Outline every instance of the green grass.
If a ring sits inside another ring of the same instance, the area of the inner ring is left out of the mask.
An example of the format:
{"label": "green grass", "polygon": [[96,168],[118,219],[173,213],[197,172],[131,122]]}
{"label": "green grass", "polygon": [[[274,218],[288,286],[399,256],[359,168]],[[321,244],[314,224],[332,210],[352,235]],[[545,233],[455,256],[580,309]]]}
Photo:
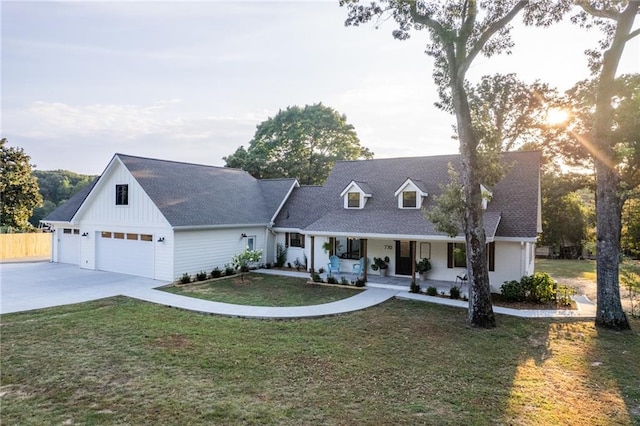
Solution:
{"label": "green grass", "polygon": [[119,297],[83,304],[0,316],[1,348],[0,424],[278,424],[287,425],[314,424],[333,425],[428,424],[519,425],[562,424],[581,425],[640,424],[640,362],[640,321],[632,320],[633,332],[623,333],[595,330],[592,321],[536,320],[498,316],[498,328],[487,331],[466,326],[464,310],[417,302],[393,300],[375,307],[346,315],[309,320],[269,321],[207,316]]}
{"label": "green grass", "polygon": [[360,291],[354,288],[346,288],[307,284],[308,279],[249,273],[243,276],[238,275],[226,279],[185,285],[177,284],[162,288],[165,291],[186,296],[221,302],[254,306],[303,306],[327,303],[353,296]]}
{"label": "green grass", "polygon": [[564,278],[580,278],[595,281],[596,277],[596,260],[580,260],[558,259],[535,259],[535,268],[536,272],[545,272],[547,273],[556,280]]}

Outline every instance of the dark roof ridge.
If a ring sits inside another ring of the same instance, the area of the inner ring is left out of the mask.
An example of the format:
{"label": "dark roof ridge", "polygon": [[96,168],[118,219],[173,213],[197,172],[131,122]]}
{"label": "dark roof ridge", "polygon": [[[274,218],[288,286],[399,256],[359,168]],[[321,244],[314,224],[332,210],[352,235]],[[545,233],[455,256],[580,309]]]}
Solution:
{"label": "dark roof ridge", "polygon": [[[407,160],[416,160],[429,158],[430,159],[448,157],[459,157],[462,155],[459,153],[455,154],[446,154],[430,155],[414,156],[392,157],[375,158],[367,159],[345,160],[337,160],[336,163],[349,163],[358,162],[376,161],[380,161]],[[532,153],[541,153],[541,150],[537,149],[529,149],[527,150],[503,151],[500,152],[501,155],[506,155]]]}
{"label": "dark roof ridge", "polygon": [[170,160],[140,156],[126,154],[120,153],[115,153],[115,156],[120,157],[126,157],[139,159],[143,160],[161,162],[185,165],[210,168],[223,169],[240,172],[249,173],[241,169],[235,168],[231,168],[223,166],[207,165],[208,164],[195,163],[183,161]]}

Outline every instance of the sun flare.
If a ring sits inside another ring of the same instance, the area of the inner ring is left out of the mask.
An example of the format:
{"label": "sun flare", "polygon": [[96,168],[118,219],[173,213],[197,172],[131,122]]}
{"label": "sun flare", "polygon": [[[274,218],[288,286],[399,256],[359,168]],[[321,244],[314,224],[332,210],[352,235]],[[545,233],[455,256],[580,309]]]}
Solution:
{"label": "sun flare", "polygon": [[565,109],[557,108],[553,108],[547,111],[546,120],[547,124],[552,125],[558,125],[566,122],[569,118],[569,112]]}

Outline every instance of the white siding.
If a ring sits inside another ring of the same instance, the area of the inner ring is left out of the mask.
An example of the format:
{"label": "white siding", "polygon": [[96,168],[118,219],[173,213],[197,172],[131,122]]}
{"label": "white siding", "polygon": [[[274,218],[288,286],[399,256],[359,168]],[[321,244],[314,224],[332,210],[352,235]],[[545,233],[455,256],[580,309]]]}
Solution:
{"label": "white siding", "polygon": [[233,256],[246,249],[246,238],[240,237],[243,233],[249,236],[256,236],[256,248],[265,251],[265,227],[253,227],[251,228],[239,228],[219,230],[201,230],[175,231],[175,255],[174,280],[186,273],[193,275],[201,271],[209,273],[216,267],[223,268],[225,264],[230,263]]}
{"label": "white siding", "polygon": [[[79,223],[82,233],[87,232],[89,236],[81,238],[80,267],[88,269],[96,269],[96,245],[102,231],[144,234],[153,235],[154,271],[153,278],[160,280],[169,281],[173,279],[173,232],[169,224],[162,214],[142,188],[125,167],[117,160],[102,178],[91,194],[75,219]],[[128,206],[116,206],[115,201],[115,187],[119,184],[128,184]],[[157,242],[162,236],[165,242]]]}
{"label": "white siding", "polygon": [[526,271],[523,267],[523,255],[525,254],[524,245],[519,242],[505,242],[497,241],[495,245],[495,267],[496,271],[489,273],[492,292],[499,293],[502,285],[505,281],[518,280],[524,275],[526,275]]}
{"label": "white siding", "polygon": [[[90,203],[79,212],[80,216],[76,218],[83,225],[98,225],[102,227],[112,225],[120,226],[125,225],[129,227],[148,228],[169,227],[168,222],[142,188],[126,168],[116,160],[107,175],[103,176],[88,200]],[[115,187],[119,184],[128,184],[128,206],[115,206]]]}

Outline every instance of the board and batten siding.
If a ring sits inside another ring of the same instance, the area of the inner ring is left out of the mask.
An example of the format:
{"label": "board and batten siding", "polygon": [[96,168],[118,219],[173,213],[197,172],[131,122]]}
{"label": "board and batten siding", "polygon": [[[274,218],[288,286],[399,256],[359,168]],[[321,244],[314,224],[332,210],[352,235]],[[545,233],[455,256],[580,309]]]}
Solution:
{"label": "board and batten siding", "polygon": [[238,228],[214,230],[182,230],[174,232],[174,250],[175,254],[174,279],[178,279],[185,273],[193,275],[201,271],[209,273],[216,267],[224,271],[224,265],[229,264],[233,256],[240,253],[246,249],[247,239],[240,236],[243,234],[256,239],[256,249],[263,250],[263,259],[265,246],[265,227],[259,227],[243,228]]}
{"label": "board and batten siding", "polygon": [[[171,280],[173,276],[173,252],[172,239],[173,232],[168,222],[156,206],[131,174],[118,160],[102,178],[88,199],[85,208],[81,209],[74,220],[80,227],[82,233],[88,232],[88,236],[81,239],[80,267],[88,269],[96,269],[96,243],[102,231],[147,234],[153,235],[154,253],[154,278],[161,280]],[[120,184],[128,184],[128,204],[124,206],[115,205],[116,186]],[[157,242],[160,237],[164,237],[165,241],[161,243]]]}
{"label": "board and batten siding", "polygon": [[[80,210],[80,216],[76,218],[84,225],[125,225],[129,227],[145,227],[152,228],[165,227],[169,228],[169,224],[160,211],[131,174],[123,165],[118,162],[110,170],[109,174],[103,177],[98,184],[96,192],[95,188],[90,197],[90,202],[85,210]],[[128,184],[128,205],[124,206],[115,205],[116,186],[120,184]]]}

